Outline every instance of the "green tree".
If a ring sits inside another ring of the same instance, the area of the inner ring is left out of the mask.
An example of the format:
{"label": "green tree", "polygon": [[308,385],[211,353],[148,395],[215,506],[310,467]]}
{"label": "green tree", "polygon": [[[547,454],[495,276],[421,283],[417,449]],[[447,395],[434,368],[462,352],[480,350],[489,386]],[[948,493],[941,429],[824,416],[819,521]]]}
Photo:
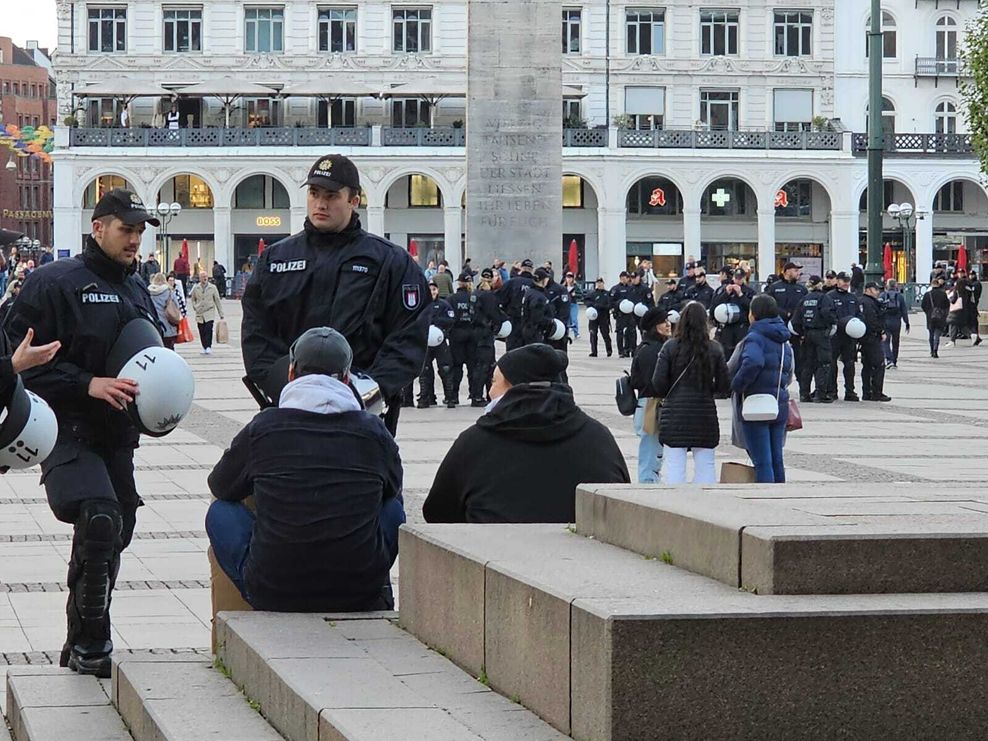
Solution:
{"label": "green tree", "polygon": [[972,141],[980,161],[982,172],[988,172],[988,8],[981,7],[976,18],[967,25],[967,33],[961,52],[961,61],[970,76],[960,84],[960,92],[966,103]]}

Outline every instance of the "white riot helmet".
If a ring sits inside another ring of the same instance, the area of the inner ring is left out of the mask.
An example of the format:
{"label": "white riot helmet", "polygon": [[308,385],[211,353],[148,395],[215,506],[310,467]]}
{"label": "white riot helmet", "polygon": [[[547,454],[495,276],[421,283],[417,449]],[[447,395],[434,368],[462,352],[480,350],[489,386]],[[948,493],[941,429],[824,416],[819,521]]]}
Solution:
{"label": "white riot helmet", "polygon": [[729,303],[722,303],[714,308],[714,319],[721,324],[730,324],[737,323],[741,317],[741,308],[735,304]]}
{"label": "white riot helmet", "polygon": [[349,378],[351,388],[365,410],[376,415],[383,413],[384,409],[384,401],[382,393],[376,381],[368,375],[358,371],[351,371]]}
{"label": "white riot helmet", "polygon": [[496,336],[497,339],[505,339],[511,334],[512,330],[512,324],[509,320],[505,320],[501,325],[499,330]]}
{"label": "white riot helmet", "polygon": [[442,344],[444,337],[443,331],[438,327],[434,325],[430,325],[428,339],[428,347],[437,347]]}
{"label": "white riot helmet", "polygon": [[630,299],[625,299],[620,302],[618,307],[621,312],[625,314],[629,314],[633,313],[634,309],[634,304]]}
{"label": "white riot helmet", "polygon": [[138,393],[133,403],[127,405],[127,413],[141,432],[154,437],[161,437],[174,430],[190,410],[194,398],[195,384],[191,369],[183,358],[173,351],[164,347],[158,330],[148,319],[141,318],[130,321],[119,334],[107,358],[107,371],[109,376],[134,380],[138,385]]}
{"label": "white riot helmet", "polygon": [[9,406],[0,411],[0,466],[4,469],[24,469],[43,462],[53,450],[57,437],[58,429],[57,420],[54,413],[45,401],[33,393],[25,389],[18,375]]}
{"label": "white riot helmet", "polygon": [[566,328],[562,321],[558,319],[552,319],[554,328],[549,339],[553,341],[558,341],[563,339],[566,335]]}
{"label": "white riot helmet", "polygon": [[680,320],[680,313],[676,310],[672,310],[668,312],[667,318],[670,324],[677,324]]}
{"label": "white riot helmet", "polygon": [[644,317],[648,310],[648,306],[644,303],[640,302],[635,305],[633,311],[636,316],[640,318]]}
{"label": "white riot helmet", "polygon": [[867,330],[865,323],[859,317],[849,317],[842,321],[844,333],[850,338],[855,339],[861,339],[865,334]]}
{"label": "white riot helmet", "polygon": [[586,311],[586,316],[589,321],[596,321],[599,315],[597,309],[593,307],[589,307]]}

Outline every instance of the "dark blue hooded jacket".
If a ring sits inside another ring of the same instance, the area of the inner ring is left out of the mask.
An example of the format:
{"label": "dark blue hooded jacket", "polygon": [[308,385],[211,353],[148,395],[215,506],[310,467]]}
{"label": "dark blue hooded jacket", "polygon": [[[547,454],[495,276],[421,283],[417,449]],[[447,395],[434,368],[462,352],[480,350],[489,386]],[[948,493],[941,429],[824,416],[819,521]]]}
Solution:
{"label": "dark blue hooded jacket", "polygon": [[752,324],[743,346],[740,365],[732,380],[732,390],[746,396],[754,394],[767,394],[776,395],[779,389],[780,365],[784,348],[785,360],[781,382],[780,405],[788,404],[789,396],[787,389],[794,369],[794,355],[792,347],[788,343],[791,334],[779,317],[758,320]]}

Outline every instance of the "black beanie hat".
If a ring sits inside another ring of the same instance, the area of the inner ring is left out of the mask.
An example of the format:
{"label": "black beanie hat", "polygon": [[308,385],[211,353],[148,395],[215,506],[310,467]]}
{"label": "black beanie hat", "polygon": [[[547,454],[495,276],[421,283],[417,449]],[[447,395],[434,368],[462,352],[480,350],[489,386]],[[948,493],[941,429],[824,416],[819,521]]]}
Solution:
{"label": "black beanie hat", "polygon": [[536,343],[512,350],[506,353],[498,360],[497,365],[508,382],[513,385],[535,382],[557,382],[561,373],[568,367],[568,358],[566,354],[542,343]]}
{"label": "black beanie hat", "polygon": [[668,314],[664,308],[658,307],[652,307],[640,318],[639,326],[642,332],[647,332],[653,330],[655,326],[666,321]]}

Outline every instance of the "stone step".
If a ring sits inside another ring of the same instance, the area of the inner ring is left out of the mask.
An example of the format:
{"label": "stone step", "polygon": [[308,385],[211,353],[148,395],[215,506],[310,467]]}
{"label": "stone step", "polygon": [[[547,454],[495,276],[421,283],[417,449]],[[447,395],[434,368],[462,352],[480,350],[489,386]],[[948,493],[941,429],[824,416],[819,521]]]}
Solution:
{"label": "stone step", "polygon": [[70,670],[48,666],[12,666],[7,671],[7,717],[12,729],[13,741],[65,741],[69,739],[84,741],[133,741],[132,737],[112,705],[102,683],[94,677],[78,675]]}
{"label": "stone step", "polygon": [[218,614],[219,658],[234,681],[257,704],[269,723],[291,741],[562,741],[565,737],[515,702],[502,697],[396,626],[393,613],[320,616],[316,615],[232,612]]}
{"label": "stone step", "polygon": [[[786,485],[784,501],[763,497],[757,487],[675,489],[587,485],[576,490],[576,526],[578,533],[651,557],[662,558],[680,567],[759,594],[841,594],[988,591],[988,516],[970,509],[969,515],[903,515],[914,503],[893,493],[873,507],[890,513],[880,518],[850,515],[824,516],[813,511],[827,511],[825,496],[837,493],[832,486]],[[953,508],[962,496],[955,492],[924,493],[924,502],[941,501]],[[858,494],[880,494],[875,486]],[[847,484],[839,492],[846,495]]]}
{"label": "stone step", "polygon": [[988,683],[977,665],[988,656],[982,636],[988,627],[988,594],[757,595],[575,533],[557,525],[405,525],[401,531],[403,593],[400,623],[411,633],[469,670],[485,675],[495,690],[512,697],[576,740],[613,741],[661,737],[676,738],[980,737],[988,720]]}
{"label": "stone step", "polygon": [[207,660],[173,660],[161,656],[161,660],[131,659],[125,658],[115,664],[111,691],[113,702],[136,741],[281,741],[282,737],[250,705],[238,688]]}

